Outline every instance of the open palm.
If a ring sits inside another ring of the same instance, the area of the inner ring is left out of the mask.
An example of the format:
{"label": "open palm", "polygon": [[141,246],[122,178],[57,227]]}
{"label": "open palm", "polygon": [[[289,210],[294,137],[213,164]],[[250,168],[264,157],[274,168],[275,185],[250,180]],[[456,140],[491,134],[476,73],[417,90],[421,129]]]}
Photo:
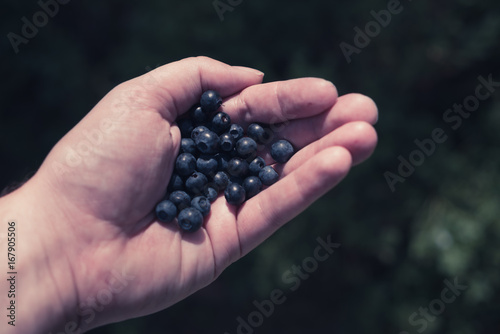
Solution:
{"label": "open palm", "polygon": [[[321,79],[309,78],[262,84],[262,74],[249,69],[230,66],[202,56],[172,63],[116,87],[78,124],[55,146],[35,177],[50,186],[50,196],[57,199],[60,216],[67,218],[53,222],[50,229],[40,230],[40,234],[57,233],[62,236],[59,243],[74,280],[74,302],[82,309],[106,287],[117,272],[126,276],[126,287],[117,292],[91,317],[80,314],[82,328],[90,328],[107,323],[156,312],[169,306],[210,283],[230,264],[251,250],[339,182],[354,164],[361,162],[371,154],[376,144],[376,134],[372,126],[377,120],[377,108],[369,98],[356,94],[337,97],[337,91],[331,83]],[[180,132],[174,120],[197,101],[202,92],[209,89],[218,90],[224,99],[222,110],[229,114],[233,122],[245,125],[252,122],[275,123],[277,136],[286,138],[299,150],[289,162],[280,166],[280,180],[239,207],[228,205],[222,195],[215,201],[202,229],[194,233],[182,233],[174,223],[164,224],[157,221],[152,212],[155,205],[164,195],[180,145]]]}

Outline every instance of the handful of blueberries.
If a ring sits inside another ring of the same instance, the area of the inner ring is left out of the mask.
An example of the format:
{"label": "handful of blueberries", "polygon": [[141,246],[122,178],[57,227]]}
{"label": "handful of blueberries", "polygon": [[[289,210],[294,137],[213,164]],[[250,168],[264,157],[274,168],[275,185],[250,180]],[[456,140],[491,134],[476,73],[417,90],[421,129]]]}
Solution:
{"label": "handful of blueberries", "polygon": [[[162,222],[171,222],[177,217],[178,226],[184,231],[193,232],[201,228],[205,216],[209,214],[212,202],[218,197],[219,192],[224,191],[225,200],[230,204],[238,205],[258,194],[264,186],[270,186],[278,180],[279,176],[273,167],[266,164],[264,159],[256,154],[260,145],[265,145],[272,141],[273,133],[268,127],[255,123],[250,124],[245,131],[240,125],[231,123],[230,115],[218,111],[222,103],[222,99],[216,91],[208,90],[201,95],[200,103],[192,107],[187,116],[176,120],[182,134],[180,152],[175,162],[175,168],[167,188],[167,196],[155,208],[157,218]],[[278,140],[271,147],[270,154],[277,163],[286,163],[295,152],[292,146],[287,140]]]}

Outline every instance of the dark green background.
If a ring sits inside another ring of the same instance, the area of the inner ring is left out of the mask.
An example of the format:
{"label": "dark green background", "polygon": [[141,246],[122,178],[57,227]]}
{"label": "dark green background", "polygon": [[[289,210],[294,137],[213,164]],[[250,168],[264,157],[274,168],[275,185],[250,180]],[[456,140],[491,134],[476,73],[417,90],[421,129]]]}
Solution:
{"label": "dark green background", "polygon": [[[500,252],[497,246],[500,239],[500,175],[500,88],[454,130],[442,119],[445,111],[474,93],[480,75],[500,82],[500,7],[497,0],[440,2],[402,0],[403,10],[348,63],[339,48],[341,42],[353,44],[355,26],[362,28],[373,19],[369,11],[386,9],[388,1],[283,1],[246,0],[219,19],[211,0],[175,1],[71,1],[15,55],[7,37],[8,32],[20,33],[23,15],[29,18],[40,9],[35,0],[19,2],[3,1],[0,14],[2,67],[0,141],[2,155],[0,187],[22,179],[37,169],[52,146],[114,86],[159,65],[190,56],[205,55],[235,65],[245,65],[263,70],[266,82],[305,76],[319,76],[335,82],[340,94],[358,91],[375,99],[381,116],[376,126],[380,142],[371,160],[353,169],[346,180],[246,257],[226,270],[215,283],[161,313],[97,329],[91,333],[236,333],[236,318],[254,311],[253,301],[267,299],[273,289],[285,290],[287,300],[255,331],[259,333],[400,333],[496,333],[500,331]],[[406,158],[417,148],[413,141],[427,139],[435,128],[442,128],[448,138],[392,193],[383,175],[387,171],[397,173],[399,155]],[[342,246],[293,292],[280,278],[284,272],[313,253],[317,238],[330,236]],[[409,323],[410,315],[440,297],[445,281],[456,279],[469,287],[424,329]]]}

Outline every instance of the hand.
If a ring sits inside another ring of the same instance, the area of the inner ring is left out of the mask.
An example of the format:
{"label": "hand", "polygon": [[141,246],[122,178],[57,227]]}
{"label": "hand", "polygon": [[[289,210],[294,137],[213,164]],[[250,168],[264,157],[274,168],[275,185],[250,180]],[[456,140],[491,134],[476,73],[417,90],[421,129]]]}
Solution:
{"label": "hand", "polygon": [[[377,121],[377,106],[368,98],[355,94],[338,97],[335,85],[321,79],[308,78],[262,84],[263,73],[248,68],[232,67],[208,58],[200,57],[171,63],[116,87],[54,147],[35,176],[17,191],[3,199],[3,210],[24,225],[20,241],[27,250],[24,257],[37,265],[23,267],[25,287],[35,282],[36,277],[43,277],[41,297],[32,296],[24,302],[46,310],[51,303],[50,314],[35,314],[48,320],[41,328],[39,319],[37,329],[68,331],[68,326],[85,330],[108,323],[148,314],[164,309],[212,282],[227,266],[247,253],[343,179],[352,166],[365,160],[373,151],[378,139],[372,125]],[[222,109],[231,116],[233,123],[248,124],[252,122],[279,123],[277,135],[288,139],[299,151],[281,168],[279,181],[239,207],[228,205],[222,195],[213,203],[211,212],[202,229],[192,234],[181,232],[174,223],[164,224],[157,221],[152,212],[155,205],[164,195],[180,145],[180,132],[174,120],[189,109],[206,89],[216,89],[224,98]],[[25,324],[26,333],[32,329]],[[22,211],[21,206],[32,209]],[[5,209],[8,202],[11,212]]]}

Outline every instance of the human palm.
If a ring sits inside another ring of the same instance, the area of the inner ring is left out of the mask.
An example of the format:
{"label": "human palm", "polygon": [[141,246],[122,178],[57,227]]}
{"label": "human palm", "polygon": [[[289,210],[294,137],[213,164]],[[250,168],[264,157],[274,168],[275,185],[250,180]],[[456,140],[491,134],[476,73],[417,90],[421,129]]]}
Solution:
{"label": "human palm", "polygon": [[[370,99],[357,94],[338,97],[335,87],[327,81],[311,78],[261,84],[262,75],[252,70],[229,66],[207,58],[193,58],[170,64],[116,87],[76,126],[55,146],[34,178],[50,188],[50,197],[55,199],[61,219],[53,222],[50,229],[40,229],[40,235],[57,232],[60,250],[66,257],[74,288],[73,302],[82,308],[90,298],[95,298],[117,272],[127,277],[126,287],[112,295],[112,301],[101,307],[94,318],[81,316],[81,328],[90,328],[107,323],[156,312],[171,305],[210,283],[230,264],[251,250],[339,182],[354,164],[361,162],[371,154],[376,144],[376,134],[371,125],[377,121],[377,109]],[[159,223],[152,212],[155,205],[164,195],[180,145],[180,132],[174,121],[177,117],[190,108],[206,89],[218,90],[224,98],[222,110],[229,114],[233,122],[245,125],[254,122],[275,123],[276,136],[286,138],[299,150],[288,163],[278,166],[281,180],[238,207],[228,205],[222,195],[215,201],[202,229],[194,233],[181,232],[174,223]]]}

